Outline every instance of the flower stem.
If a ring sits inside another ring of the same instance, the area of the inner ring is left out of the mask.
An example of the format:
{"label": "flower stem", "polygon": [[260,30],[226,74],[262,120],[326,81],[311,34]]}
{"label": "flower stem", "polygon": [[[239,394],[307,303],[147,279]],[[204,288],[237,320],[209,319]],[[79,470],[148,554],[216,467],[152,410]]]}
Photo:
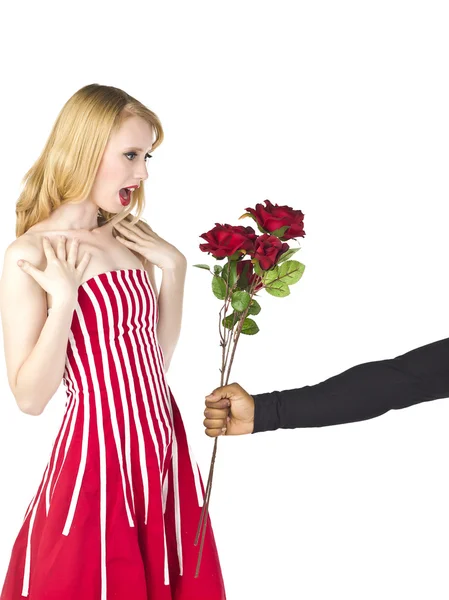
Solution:
{"label": "flower stem", "polygon": [[202,535],[197,564],[195,575],[195,579],[198,577],[202,556],[208,516],[208,509],[211,491],[217,446],[218,437],[216,437],[215,440],[208,481],[205,496],[205,501],[202,510],[199,524],[195,541],[195,546],[197,545],[200,531],[202,524],[203,526]]}
{"label": "flower stem", "polygon": [[[196,579],[199,574],[207,524],[209,504],[210,500],[215,462],[217,450],[218,437],[215,437],[214,445],[206,488],[205,492],[204,501],[194,543],[195,547],[198,543],[199,537],[202,529],[201,541],[195,576]],[[229,335],[227,339],[222,336],[221,331],[221,315],[220,318],[220,336],[222,340],[227,340],[222,345],[221,387],[228,384],[230,373],[236,350],[238,340],[246,317],[249,309],[249,304],[248,307],[242,314],[238,323],[236,336]],[[233,344],[230,363],[225,377],[226,364],[228,359],[229,349]],[[254,294],[254,289],[259,282],[255,281],[250,287],[250,302]],[[227,290],[224,308],[226,317],[226,312],[228,296],[228,281],[227,284]],[[230,334],[233,332],[234,324],[230,330]],[[229,269],[228,271],[228,279],[229,277]]]}

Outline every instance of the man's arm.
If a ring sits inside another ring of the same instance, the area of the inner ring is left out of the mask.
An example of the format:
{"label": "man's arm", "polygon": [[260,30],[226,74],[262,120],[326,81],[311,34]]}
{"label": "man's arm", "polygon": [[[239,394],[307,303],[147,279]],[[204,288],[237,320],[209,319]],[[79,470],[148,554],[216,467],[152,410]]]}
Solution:
{"label": "man's arm", "polygon": [[377,417],[392,409],[399,409],[427,401],[449,397],[449,337],[409,351],[395,358],[360,364],[315,385],[281,391],[251,395],[255,403],[254,426],[253,433],[284,428],[319,427],[359,421]]}

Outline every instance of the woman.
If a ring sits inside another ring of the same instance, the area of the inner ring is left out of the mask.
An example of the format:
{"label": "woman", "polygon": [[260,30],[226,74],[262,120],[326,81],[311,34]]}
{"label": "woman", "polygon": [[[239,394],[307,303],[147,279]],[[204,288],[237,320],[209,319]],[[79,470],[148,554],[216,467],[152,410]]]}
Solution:
{"label": "woman", "polygon": [[[190,451],[181,417],[165,376],[179,335],[186,264],[185,257],[138,218],[144,207],[143,181],[148,178],[146,161],[163,140],[163,130],[157,115],[118,88],[92,84],[77,91],[63,107],[40,157],[25,176],[25,186],[17,204],[16,240],[6,249],[0,289],[1,310],[8,380],[20,410],[39,416],[63,380],[67,396],[65,414],[40,485],[29,507],[14,545],[1,599],[14,600],[22,597],[72,600],[225,599],[225,592],[214,537],[209,523],[199,577],[194,578],[198,552],[194,544],[204,491],[198,467]],[[154,277],[154,264],[163,271],[159,300]],[[137,224],[127,217],[134,206],[137,210]]]}

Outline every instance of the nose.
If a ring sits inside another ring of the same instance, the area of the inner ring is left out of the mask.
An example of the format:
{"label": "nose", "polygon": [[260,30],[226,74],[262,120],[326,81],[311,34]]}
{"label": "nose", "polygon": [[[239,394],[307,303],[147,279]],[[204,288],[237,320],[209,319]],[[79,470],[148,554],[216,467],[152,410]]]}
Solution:
{"label": "nose", "polygon": [[136,168],[134,177],[143,181],[147,180],[148,178],[148,173],[147,168],[145,163],[137,163],[136,161]]}

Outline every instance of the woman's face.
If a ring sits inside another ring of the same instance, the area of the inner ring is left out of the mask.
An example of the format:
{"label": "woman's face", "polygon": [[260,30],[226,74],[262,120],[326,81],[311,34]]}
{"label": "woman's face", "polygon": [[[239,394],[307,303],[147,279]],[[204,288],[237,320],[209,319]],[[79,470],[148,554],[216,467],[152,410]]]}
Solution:
{"label": "woman's face", "polygon": [[146,163],[150,159],[145,156],[150,151],[155,140],[154,131],[141,117],[133,116],[126,119],[118,130],[111,135],[105,150],[95,179],[90,198],[98,207],[112,213],[117,213],[130,203],[132,193],[123,189],[132,186],[140,186],[141,182],[148,178]]}

